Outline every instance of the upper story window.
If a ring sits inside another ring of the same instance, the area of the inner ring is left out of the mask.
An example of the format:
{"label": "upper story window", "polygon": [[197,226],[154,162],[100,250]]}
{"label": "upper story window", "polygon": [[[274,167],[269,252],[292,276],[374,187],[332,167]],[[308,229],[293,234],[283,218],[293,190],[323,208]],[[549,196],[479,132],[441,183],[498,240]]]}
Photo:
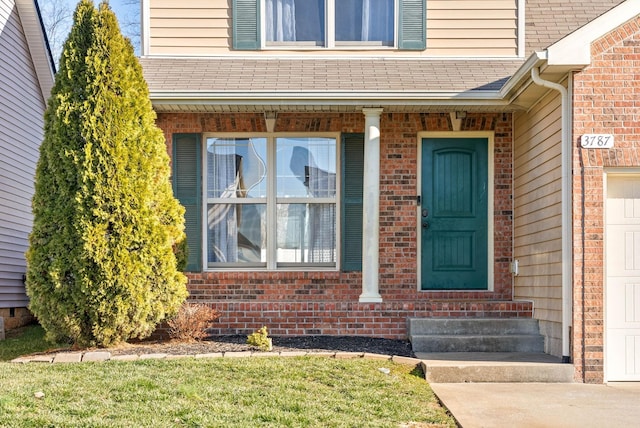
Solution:
{"label": "upper story window", "polygon": [[232,36],[233,48],[237,50],[256,50],[264,48],[307,47],[311,49],[347,47],[361,48],[365,46],[376,47],[393,47],[406,50],[424,50],[426,46],[426,0],[232,0]]}
{"label": "upper story window", "polygon": [[395,38],[395,9],[394,0],[265,0],[265,30],[267,46],[292,45],[329,46],[338,45],[356,45],[393,46]]}

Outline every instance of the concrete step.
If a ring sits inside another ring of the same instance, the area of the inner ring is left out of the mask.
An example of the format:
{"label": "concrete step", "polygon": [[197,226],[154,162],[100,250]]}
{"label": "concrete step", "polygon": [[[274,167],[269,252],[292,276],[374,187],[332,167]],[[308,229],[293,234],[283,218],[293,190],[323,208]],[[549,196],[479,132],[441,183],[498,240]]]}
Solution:
{"label": "concrete step", "polygon": [[544,338],[540,334],[534,335],[526,335],[507,334],[503,335],[411,335],[412,348],[414,353],[419,352],[517,352],[540,353],[544,351]]}
{"label": "concrete step", "polygon": [[493,318],[439,319],[429,318],[425,319],[411,318],[408,322],[409,337],[414,352],[525,352],[540,353],[544,352],[544,338],[539,332],[538,321],[534,319],[518,318]]}
{"label": "concrete step", "polygon": [[408,331],[413,335],[455,335],[459,334],[470,335],[539,334],[538,320],[528,318],[512,318],[507,319],[499,318],[445,319],[431,318],[410,318],[408,321]]}
{"label": "concrete step", "polygon": [[422,360],[422,365],[426,380],[431,383],[456,383],[479,382],[513,383],[513,382],[568,383],[573,382],[574,368],[572,364],[563,364],[559,358],[542,353],[500,353],[496,352],[484,353],[465,352],[457,353],[425,353],[417,352],[416,357]]}

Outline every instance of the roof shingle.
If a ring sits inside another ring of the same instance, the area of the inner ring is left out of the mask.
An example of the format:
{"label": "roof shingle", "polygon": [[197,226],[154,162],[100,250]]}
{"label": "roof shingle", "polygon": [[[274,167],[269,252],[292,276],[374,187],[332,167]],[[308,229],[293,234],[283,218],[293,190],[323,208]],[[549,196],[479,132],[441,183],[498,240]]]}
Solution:
{"label": "roof shingle", "polygon": [[148,57],[141,60],[147,82],[152,92],[214,92],[219,93],[240,91],[253,93],[268,92],[307,93],[320,92],[371,93],[398,92],[426,93],[433,92],[443,93],[473,91],[495,91],[500,89],[506,80],[522,62],[518,60],[493,61],[487,60],[438,60],[359,58],[329,59],[304,57],[283,59],[235,57],[197,58],[168,58]]}

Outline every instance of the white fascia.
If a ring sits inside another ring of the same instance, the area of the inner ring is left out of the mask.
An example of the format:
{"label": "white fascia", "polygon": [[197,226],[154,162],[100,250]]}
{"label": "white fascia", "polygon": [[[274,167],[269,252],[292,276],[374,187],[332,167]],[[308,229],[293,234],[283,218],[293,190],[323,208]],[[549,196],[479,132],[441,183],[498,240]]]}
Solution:
{"label": "white fascia", "polygon": [[16,5],[24,34],[28,45],[36,75],[45,104],[50,95],[54,82],[54,73],[55,73],[52,55],[48,46],[42,21],[36,8],[34,0],[16,0]]}

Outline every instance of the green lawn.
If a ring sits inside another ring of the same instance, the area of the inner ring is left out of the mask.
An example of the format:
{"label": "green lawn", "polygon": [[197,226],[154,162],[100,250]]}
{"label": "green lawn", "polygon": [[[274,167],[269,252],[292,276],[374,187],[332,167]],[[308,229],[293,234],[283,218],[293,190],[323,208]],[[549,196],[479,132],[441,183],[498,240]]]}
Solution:
{"label": "green lawn", "polygon": [[0,362],[5,361],[9,361],[20,356],[39,352],[43,352],[51,350],[69,348],[69,345],[59,344],[52,344],[44,341],[45,332],[39,325],[30,325],[25,327],[6,332],[6,339],[0,342]]}
{"label": "green lawn", "polygon": [[[400,427],[455,426],[454,422],[438,404],[429,386],[414,368],[385,361],[358,359],[346,360],[322,357],[263,357],[259,358],[239,358],[156,360],[117,362],[58,364],[33,363],[19,364],[0,362],[0,427],[303,427]],[[0,355],[4,355],[5,343],[0,342]],[[389,375],[379,371],[382,367],[390,369]],[[36,398],[37,391],[44,393],[44,398]]]}

